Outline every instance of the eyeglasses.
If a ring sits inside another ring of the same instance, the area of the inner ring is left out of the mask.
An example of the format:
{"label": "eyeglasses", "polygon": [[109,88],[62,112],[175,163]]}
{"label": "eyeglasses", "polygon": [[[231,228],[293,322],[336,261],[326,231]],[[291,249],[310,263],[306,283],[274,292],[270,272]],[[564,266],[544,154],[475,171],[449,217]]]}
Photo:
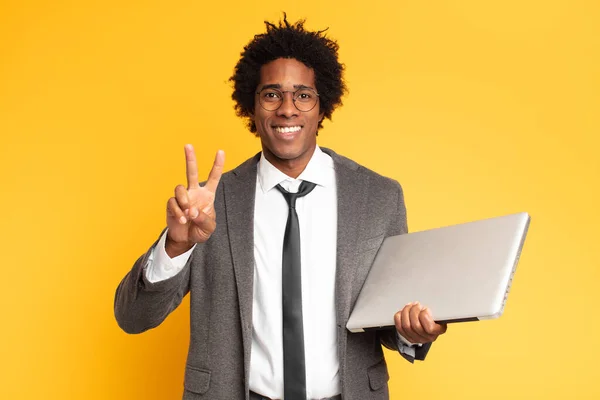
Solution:
{"label": "eyeglasses", "polygon": [[260,91],[255,93],[259,95],[259,103],[264,110],[269,111],[275,111],[279,109],[283,103],[285,93],[292,93],[292,97],[293,103],[298,110],[302,112],[307,112],[312,110],[316,105],[318,101],[319,95],[316,91],[310,88],[301,88],[294,91],[284,91],[274,88],[265,88]]}

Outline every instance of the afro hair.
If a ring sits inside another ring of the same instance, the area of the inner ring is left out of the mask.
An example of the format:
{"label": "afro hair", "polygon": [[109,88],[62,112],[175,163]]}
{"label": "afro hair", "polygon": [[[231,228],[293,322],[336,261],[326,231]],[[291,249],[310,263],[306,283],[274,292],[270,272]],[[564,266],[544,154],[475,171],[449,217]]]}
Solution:
{"label": "afro hair", "polygon": [[[335,108],[342,105],[341,98],[347,91],[343,77],[344,67],[338,60],[338,46],[337,42],[326,37],[323,31],[309,31],[304,28],[305,19],[290,25],[285,14],[283,19],[278,25],[265,21],[266,33],[258,34],[246,45],[236,66],[233,75],[229,80],[233,82],[233,89],[232,98],[235,103],[236,114],[240,117],[247,120],[247,125],[250,131],[256,135],[256,126],[252,117],[255,107],[255,93],[260,81],[260,70],[263,65],[280,58],[288,58],[298,60],[314,71],[316,89],[319,94],[319,111],[326,118],[330,119]],[[318,129],[322,128],[322,121],[319,121]]]}

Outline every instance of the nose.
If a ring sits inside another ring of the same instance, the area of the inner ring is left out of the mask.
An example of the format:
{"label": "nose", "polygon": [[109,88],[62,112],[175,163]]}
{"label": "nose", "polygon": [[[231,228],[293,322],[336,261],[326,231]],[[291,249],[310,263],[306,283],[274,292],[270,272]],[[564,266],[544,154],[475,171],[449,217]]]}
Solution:
{"label": "nose", "polygon": [[298,115],[298,110],[294,104],[293,99],[293,93],[289,92],[285,92],[283,95],[282,103],[277,111],[277,115],[289,118],[293,117]]}

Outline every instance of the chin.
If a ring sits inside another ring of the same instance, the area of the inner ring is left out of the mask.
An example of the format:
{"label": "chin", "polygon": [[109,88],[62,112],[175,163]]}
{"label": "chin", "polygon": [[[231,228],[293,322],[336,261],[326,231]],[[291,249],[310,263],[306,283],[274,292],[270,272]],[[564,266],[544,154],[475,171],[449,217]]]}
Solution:
{"label": "chin", "polygon": [[272,154],[279,159],[284,160],[291,160],[299,158],[304,152],[300,150],[292,149],[286,151],[285,149],[275,149],[275,151],[270,150]]}

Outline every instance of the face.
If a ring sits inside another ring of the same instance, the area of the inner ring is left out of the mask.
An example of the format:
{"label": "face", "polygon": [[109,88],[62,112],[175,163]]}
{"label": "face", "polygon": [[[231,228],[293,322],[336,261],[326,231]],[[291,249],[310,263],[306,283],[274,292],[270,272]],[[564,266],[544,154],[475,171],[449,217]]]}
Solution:
{"label": "face", "polygon": [[280,58],[262,66],[260,73],[260,82],[255,92],[259,92],[266,86],[276,88],[283,92],[290,91],[283,94],[283,103],[276,111],[267,111],[259,104],[259,95],[256,95],[254,113],[253,117],[265,156],[273,165],[287,173],[287,170],[292,169],[302,171],[312,156],[316,145],[316,135],[319,121],[324,117],[319,112],[319,102],[312,110],[305,112],[299,111],[293,103],[292,93],[299,88],[306,87],[311,88],[316,91],[314,74],[313,70],[295,59],[286,59]]}

